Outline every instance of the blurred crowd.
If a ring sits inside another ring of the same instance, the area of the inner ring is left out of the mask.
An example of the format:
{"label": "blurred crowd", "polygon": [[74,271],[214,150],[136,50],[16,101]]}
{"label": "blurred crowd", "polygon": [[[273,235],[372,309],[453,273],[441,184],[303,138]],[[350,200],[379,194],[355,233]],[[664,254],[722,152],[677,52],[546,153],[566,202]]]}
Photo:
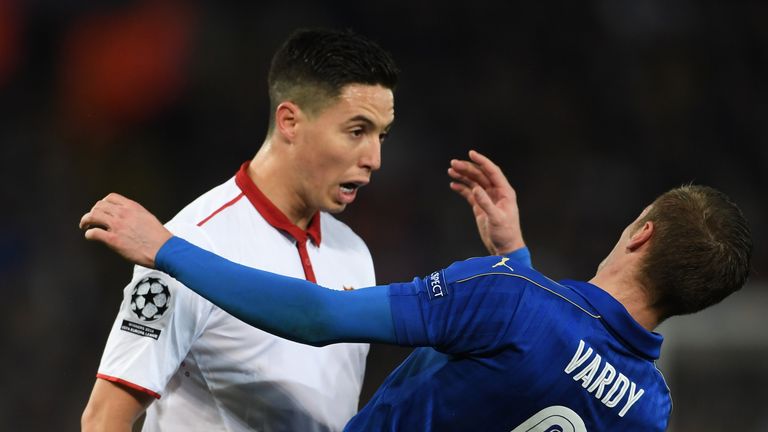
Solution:
{"label": "blurred crowd", "polygon": [[[751,224],[755,243],[754,274],[743,294],[765,300],[768,274],[768,201],[768,3],[618,0],[515,2],[480,0],[469,3],[393,1],[387,2],[213,2],[170,0],[0,0],[0,269],[2,334],[0,430],[77,430],[106,338],[132,268],[100,246],[84,242],[76,224],[96,200],[113,190],[135,198],[165,221],[196,196],[229,178],[260,147],[269,121],[266,75],[272,51],[296,27],[349,28],[373,38],[393,54],[403,73],[396,95],[396,123],[383,151],[383,168],[341,217],[369,243],[380,282],[407,280],[466,257],[484,254],[469,208],[448,189],[447,162],[475,148],[500,163],[518,192],[524,233],[536,267],[556,278],[589,278],[622,230],[653,197],[684,182],[704,183],[725,191],[741,206]],[[669,375],[674,405],[673,431],[767,430],[768,421],[744,409],[768,404],[768,386],[746,386],[745,381],[768,384],[768,372],[755,359],[768,359],[768,338],[761,343],[733,348],[734,356],[711,360],[717,346],[678,351],[675,359],[696,364],[694,377]],[[404,350],[376,347],[370,358],[364,401]],[[720,381],[717,391],[690,388],[699,376],[723,376],[743,364],[742,375]],[[719,428],[718,418],[729,418],[731,428]],[[731,322],[734,335],[742,328]]]}

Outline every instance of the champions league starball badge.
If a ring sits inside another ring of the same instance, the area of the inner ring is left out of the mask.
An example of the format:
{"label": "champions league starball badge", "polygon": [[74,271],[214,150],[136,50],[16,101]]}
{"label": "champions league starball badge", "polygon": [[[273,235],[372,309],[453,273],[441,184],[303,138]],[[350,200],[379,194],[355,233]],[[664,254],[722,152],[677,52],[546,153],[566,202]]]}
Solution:
{"label": "champions league starball badge", "polygon": [[136,284],[131,294],[130,309],[137,318],[143,322],[152,322],[160,319],[170,306],[170,299],[171,295],[168,286],[159,279],[154,277],[146,277]]}

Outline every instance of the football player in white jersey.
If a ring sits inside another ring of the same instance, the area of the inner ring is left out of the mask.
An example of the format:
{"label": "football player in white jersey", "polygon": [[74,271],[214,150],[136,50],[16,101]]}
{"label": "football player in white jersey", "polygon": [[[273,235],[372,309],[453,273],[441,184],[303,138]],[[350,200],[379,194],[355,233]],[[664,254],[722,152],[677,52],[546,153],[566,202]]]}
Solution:
{"label": "football player in white jersey", "polygon": [[[329,214],[343,211],[380,166],[380,147],[394,119],[393,91],[399,74],[391,56],[370,40],[354,33],[325,30],[300,30],[291,35],[273,57],[268,79],[271,108],[270,126],[266,139],[253,159],[244,163],[234,177],[199,197],[174,217],[166,226],[176,235],[242,264],[312,281],[334,289],[375,285],[372,259],[363,241],[350,229]],[[146,409],[145,431],[185,431],[337,431],[356,413],[368,346],[364,344],[340,344],[319,349],[284,340],[242,323],[163,273],[137,266],[111,331],[82,420],[83,431],[128,431]]]}

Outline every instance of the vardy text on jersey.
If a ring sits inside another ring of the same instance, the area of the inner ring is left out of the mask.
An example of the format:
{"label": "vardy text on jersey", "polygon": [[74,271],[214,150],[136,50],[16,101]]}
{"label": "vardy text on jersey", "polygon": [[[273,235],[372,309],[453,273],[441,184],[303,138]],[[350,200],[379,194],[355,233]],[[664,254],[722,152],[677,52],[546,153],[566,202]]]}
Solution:
{"label": "vardy text on jersey", "polygon": [[617,371],[615,367],[605,360],[581,339],[576,352],[564,370],[566,374],[571,375],[574,381],[581,382],[582,387],[609,408],[616,408],[623,400],[623,405],[618,413],[619,417],[623,417],[633,405],[641,398],[645,391],[621,372]]}

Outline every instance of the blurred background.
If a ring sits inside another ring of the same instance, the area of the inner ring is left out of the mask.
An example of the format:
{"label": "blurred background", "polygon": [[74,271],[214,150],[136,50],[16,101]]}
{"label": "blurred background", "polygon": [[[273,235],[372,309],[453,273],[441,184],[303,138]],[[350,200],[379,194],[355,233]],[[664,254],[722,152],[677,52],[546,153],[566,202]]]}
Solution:
{"label": "blurred background", "polygon": [[[272,53],[294,28],[305,27],[349,28],[373,38],[393,54],[403,72],[396,96],[396,124],[383,152],[383,168],[341,217],[368,241],[382,283],[424,275],[457,259],[484,254],[469,208],[448,189],[447,164],[474,147],[499,162],[518,191],[524,232],[537,268],[557,278],[590,278],[600,260],[610,251],[620,232],[657,194],[688,181],[712,185],[731,195],[750,219],[755,242],[753,277],[743,291],[698,316],[672,318],[658,330],[666,336],[660,365],[673,392],[672,431],[768,431],[768,252],[768,202],[768,2],[621,0],[510,2],[482,0],[467,3],[414,1],[364,2],[217,2],[158,0],[0,0],[0,304],[3,354],[0,358],[0,431],[78,431],[80,414],[87,401],[101,353],[132,268],[101,246],[85,242],[77,227],[80,216],[109,191],[117,191],[138,200],[165,221],[197,196],[232,176],[243,161],[252,158],[265,136],[268,117],[266,74]],[[375,346],[370,354],[363,403],[408,350]]]}

